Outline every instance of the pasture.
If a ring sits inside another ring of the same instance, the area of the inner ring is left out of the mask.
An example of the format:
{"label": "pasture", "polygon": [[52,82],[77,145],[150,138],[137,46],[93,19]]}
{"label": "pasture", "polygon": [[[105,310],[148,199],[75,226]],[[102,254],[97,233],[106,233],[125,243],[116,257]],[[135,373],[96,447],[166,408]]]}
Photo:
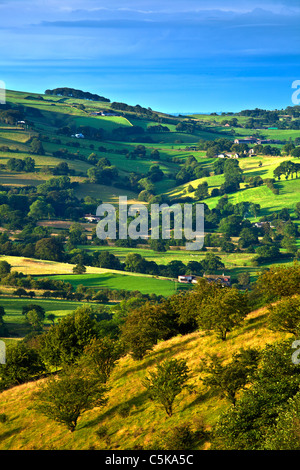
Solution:
{"label": "pasture", "polygon": [[117,290],[139,291],[144,294],[150,294],[154,293],[158,295],[168,296],[174,294],[178,286],[178,283],[168,279],[155,277],[134,273],[125,273],[118,271],[120,272],[107,272],[103,274],[66,275],[52,276],[51,278],[65,281],[71,283],[75,289],[80,285],[97,289],[102,289],[107,288]]}
{"label": "pasture", "polygon": [[0,296],[0,305],[4,308],[5,312],[4,321],[10,335],[11,341],[23,337],[31,331],[33,330],[26,321],[22,311],[23,307],[34,304],[44,308],[46,318],[44,324],[45,327],[49,327],[53,323],[46,317],[51,314],[55,316],[54,322],[60,318],[72,312],[82,305],[89,305],[90,303],[86,302],[70,301],[64,300],[36,298],[32,299],[24,298],[19,298],[11,296]]}

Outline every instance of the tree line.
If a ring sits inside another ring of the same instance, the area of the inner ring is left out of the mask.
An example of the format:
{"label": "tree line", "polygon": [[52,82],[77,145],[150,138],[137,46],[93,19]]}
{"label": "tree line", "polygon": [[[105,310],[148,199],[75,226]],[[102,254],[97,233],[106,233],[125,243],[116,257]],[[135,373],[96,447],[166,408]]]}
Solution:
{"label": "tree line", "polygon": [[59,87],[61,88],[49,89],[45,90],[45,94],[48,95],[61,96],[70,97],[78,99],[82,99],[94,101],[109,102],[111,101],[109,99],[94,93],[87,92],[77,89],[65,87]]}

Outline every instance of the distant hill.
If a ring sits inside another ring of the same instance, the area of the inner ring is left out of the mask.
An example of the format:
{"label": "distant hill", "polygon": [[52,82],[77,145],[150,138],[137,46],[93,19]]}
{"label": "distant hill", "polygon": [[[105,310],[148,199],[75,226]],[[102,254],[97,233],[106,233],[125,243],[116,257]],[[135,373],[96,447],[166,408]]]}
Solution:
{"label": "distant hill", "polygon": [[46,95],[56,95],[63,96],[80,99],[85,99],[93,101],[111,102],[110,101],[109,99],[99,95],[72,88],[65,87],[61,87],[63,88],[47,89],[45,92]]}

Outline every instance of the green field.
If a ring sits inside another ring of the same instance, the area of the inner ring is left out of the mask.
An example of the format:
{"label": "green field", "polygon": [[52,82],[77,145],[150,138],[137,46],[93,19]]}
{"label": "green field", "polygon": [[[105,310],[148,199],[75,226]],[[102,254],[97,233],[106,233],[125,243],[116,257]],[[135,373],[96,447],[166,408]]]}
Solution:
{"label": "green field", "polygon": [[[83,305],[87,305],[87,302],[75,302],[63,300],[47,300],[40,298],[27,299],[1,296],[0,299],[0,304],[5,310],[5,315],[4,320],[12,339],[21,338],[23,337],[31,331],[31,327],[27,324],[23,315],[22,314],[22,307],[31,304],[35,304],[39,305],[45,309],[45,315],[54,314],[57,319],[70,313],[80,306]],[[46,319],[45,322],[45,326],[50,326],[51,322]]]}
{"label": "green field", "polygon": [[[235,193],[228,195],[228,200],[234,204],[245,201],[250,201],[261,205],[260,217],[265,215],[269,215],[282,209],[287,208],[292,211],[300,200],[299,180],[289,180],[287,181],[275,182],[275,187],[279,188],[279,194],[274,196],[273,192],[265,185],[259,187],[246,189],[242,189]],[[209,198],[206,202],[210,209],[216,206],[219,198]]]}
{"label": "green field", "polygon": [[158,295],[168,296],[174,294],[179,285],[171,280],[157,278],[155,277],[139,275],[108,273],[103,274],[67,275],[50,276],[53,279],[62,280],[66,282],[70,282],[75,289],[79,285],[81,285],[98,289],[108,288],[110,289],[134,291],[139,291],[144,294],[150,294],[154,293]]}

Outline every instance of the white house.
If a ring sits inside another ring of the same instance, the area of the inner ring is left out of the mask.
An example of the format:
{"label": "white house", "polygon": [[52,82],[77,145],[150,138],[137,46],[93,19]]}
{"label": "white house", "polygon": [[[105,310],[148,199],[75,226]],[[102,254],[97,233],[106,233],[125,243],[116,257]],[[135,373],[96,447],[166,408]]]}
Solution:
{"label": "white house", "polygon": [[197,281],[195,276],[191,275],[182,275],[178,276],[178,282],[183,283],[196,283]]}
{"label": "white house", "polygon": [[92,223],[96,223],[100,221],[101,219],[101,217],[96,216],[92,214],[85,214],[84,218],[87,222]]}

